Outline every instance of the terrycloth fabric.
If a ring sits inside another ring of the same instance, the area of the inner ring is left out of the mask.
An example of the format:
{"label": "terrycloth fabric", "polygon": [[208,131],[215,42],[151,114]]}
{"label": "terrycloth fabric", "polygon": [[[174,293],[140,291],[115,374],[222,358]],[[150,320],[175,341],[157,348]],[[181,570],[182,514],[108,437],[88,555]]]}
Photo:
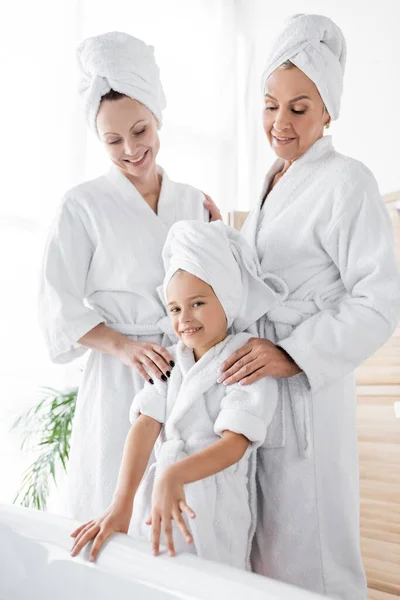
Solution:
{"label": "terrycloth fabric", "polygon": [[[230,354],[248,341],[250,334],[242,333],[233,336],[229,336],[206,353],[198,362],[194,362],[193,351],[180,342],[169,350],[175,358],[176,363],[168,383],[156,381],[154,387],[147,383],[144,388],[134,399],[130,415],[133,422],[141,412],[164,424],[156,449],[156,462],[149,470],[141,485],[135,498],[133,516],[130,529],[131,535],[148,538],[150,529],[144,523],[151,510],[151,494],[155,480],[166,467],[188,456],[198,452],[219,439],[222,431],[228,430],[244,435],[252,442],[242,459],[237,463],[215,475],[185,486],[186,503],[196,512],[196,518],[188,522],[193,535],[195,552],[202,557],[241,568],[249,568],[249,555],[255,524],[255,449],[263,442],[277,402],[277,384],[275,379],[265,378],[254,384],[244,387],[237,384],[229,387],[216,383],[217,369]],[[178,551],[186,551],[186,545],[180,532],[175,528],[174,537]]]}
{"label": "terrycloth fabric", "polygon": [[194,221],[182,221],[171,227],[163,251],[163,259],[166,272],[164,283],[164,297],[170,279],[178,269],[183,269],[209,284],[213,289],[226,314],[228,325],[232,333],[237,333],[248,329],[277,302],[273,289],[259,278],[258,271],[259,266],[257,256],[239,232],[219,221],[211,223],[201,223]]}
{"label": "terrycloth fabric", "polygon": [[346,43],[343,34],[337,25],[328,16],[300,14],[290,18],[285,27],[273,44],[262,78],[263,92],[265,87],[265,82],[272,72],[288,59],[313,81],[317,88],[332,120],[338,119],[343,88],[343,80],[346,58]]}
{"label": "terrycloth fabric", "polygon": [[329,136],[319,140],[293,164],[265,198],[271,179],[282,169],[283,161],[277,160],[266,177],[262,198],[245,223],[241,233],[257,250],[263,271],[280,277],[288,284],[281,305],[268,313],[268,319],[261,319],[259,334],[275,342],[288,352],[304,371],[300,376],[280,381],[280,394],[277,408],[263,448],[258,451],[258,524],[252,558],[254,569],[259,573],[341,600],[366,600],[366,585],[359,545],[359,483],[354,369],[381,346],[395,329],[400,298],[400,283],[394,254],[392,226],[374,177],[364,165],[335,151]]}
{"label": "terrycloth fabric", "polygon": [[169,227],[179,219],[208,219],[208,213],[203,207],[204,194],[192,187],[171,181],[161,169],[162,182],[157,216],[132,184],[115,166],[106,175],[73,188],[66,194],[52,228],[43,261],[39,301],[40,322],[51,359],[57,363],[66,363],[89,353],[79,392],[73,428],[71,453],[68,471],[68,485],[69,491],[68,514],[81,521],[103,512],[110,503],[115,487],[124,444],[129,428],[129,409],[133,395],[143,387],[143,381],[136,371],[112,356],[88,350],[76,341],[101,322],[136,340],[170,344],[174,340],[167,336],[172,329],[156,290],[163,280],[164,272],[161,254]]}
{"label": "terrycloth fabric", "polygon": [[101,98],[111,90],[121,93],[144,104],[155,116],[161,127],[162,121],[162,112],[166,106],[166,101],[160,78],[158,65],[155,61],[153,47],[136,38],[125,33],[117,32],[111,32],[86,39],[77,49],[77,53],[81,76],[79,91],[82,99],[84,110],[89,126],[97,133],[96,118],[99,109]]}

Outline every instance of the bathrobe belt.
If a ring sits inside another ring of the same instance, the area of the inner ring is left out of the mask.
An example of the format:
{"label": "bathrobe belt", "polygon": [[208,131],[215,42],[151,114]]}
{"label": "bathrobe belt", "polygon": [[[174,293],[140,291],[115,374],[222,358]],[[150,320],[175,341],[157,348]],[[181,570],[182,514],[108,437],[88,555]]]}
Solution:
{"label": "bathrobe belt", "polygon": [[[282,394],[287,395],[292,412],[300,456],[305,458],[310,457],[312,452],[311,441],[311,427],[310,412],[311,392],[306,375],[303,373],[280,381],[280,389]],[[265,331],[260,330],[262,337],[269,338],[268,331],[268,322],[272,323],[274,327],[276,340],[278,343],[288,337],[296,326],[300,325],[303,321],[317,313],[323,308],[320,300],[285,300],[269,311],[264,322]],[[282,412],[284,409],[284,403],[282,403]]]}
{"label": "bathrobe belt", "polygon": [[163,334],[168,336],[172,342],[177,338],[172,328],[170,320],[168,316],[164,316],[155,323],[146,324],[112,323],[106,323],[106,325],[115,331],[124,335],[139,336],[147,336]]}

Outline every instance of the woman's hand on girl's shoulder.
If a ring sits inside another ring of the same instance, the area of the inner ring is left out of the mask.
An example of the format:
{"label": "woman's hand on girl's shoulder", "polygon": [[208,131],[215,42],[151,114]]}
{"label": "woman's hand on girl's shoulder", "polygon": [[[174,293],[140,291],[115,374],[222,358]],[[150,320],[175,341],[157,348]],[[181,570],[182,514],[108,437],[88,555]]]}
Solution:
{"label": "woman's hand on girl's shoulder", "polygon": [[210,222],[216,221],[218,220],[222,220],[222,216],[220,210],[211,198],[211,197],[206,194],[203,191],[203,193],[205,197],[204,204],[205,208],[209,211],[210,215]]}
{"label": "woman's hand on girl's shoulder", "polygon": [[172,355],[164,348],[156,343],[148,342],[138,342],[126,338],[123,344],[121,344],[116,355],[122,363],[135,369],[144,380],[154,384],[153,376],[166,382],[171,374],[171,370],[175,364]]}
{"label": "woman's hand on girl's shoulder", "polygon": [[301,369],[285,351],[268,340],[257,338],[250,338],[248,342],[241,348],[235,351],[221,366],[219,370],[221,374],[216,381],[225,385],[231,385],[235,383],[242,385],[247,385],[255,382],[265,377],[288,378],[301,373]]}

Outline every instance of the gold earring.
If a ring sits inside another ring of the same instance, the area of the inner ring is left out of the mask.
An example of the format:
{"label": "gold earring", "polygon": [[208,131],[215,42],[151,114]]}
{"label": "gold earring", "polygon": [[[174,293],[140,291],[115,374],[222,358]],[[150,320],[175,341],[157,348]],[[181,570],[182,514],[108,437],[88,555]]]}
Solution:
{"label": "gold earring", "polygon": [[330,118],[329,120],[325,126],[325,127],[327,130],[330,126],[331,122]]}

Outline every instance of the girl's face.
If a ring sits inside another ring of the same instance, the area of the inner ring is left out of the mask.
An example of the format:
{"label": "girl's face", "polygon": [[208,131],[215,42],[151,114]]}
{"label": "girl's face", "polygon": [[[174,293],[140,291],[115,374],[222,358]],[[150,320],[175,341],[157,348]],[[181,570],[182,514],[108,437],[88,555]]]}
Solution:
{"label": "girl's face", "polygon": [[146,175],[153,173],[156,167],[156,158],[160,145],[156,119],[149,109],[139,102],[128,97],[124,97],[116,100],[102,100],[97,116],[97,129],[100,137],[113,163],[130,179],[146,178]]}
{"label": "girl's face", "polygon": [[173,328],[179,339],[188,347],[193,349],[196,361],[200,359],[207,351],[225,338],[227,334],[227,322],[225,313],[211,286],[195,276],[185,271],[178,271],[172,278],[167,287],[167,297],[168,307]]}
{"label": "girl's face", "polygon": [[263,125],[269,142],[276,155],[283,160],[292,162],[304,154],[316,141],[322,137],[324,126],[329,122],[329,117],[316,86],[300,69],[295,67],[290,69],[278,68],[270,75],[265,84]]}

